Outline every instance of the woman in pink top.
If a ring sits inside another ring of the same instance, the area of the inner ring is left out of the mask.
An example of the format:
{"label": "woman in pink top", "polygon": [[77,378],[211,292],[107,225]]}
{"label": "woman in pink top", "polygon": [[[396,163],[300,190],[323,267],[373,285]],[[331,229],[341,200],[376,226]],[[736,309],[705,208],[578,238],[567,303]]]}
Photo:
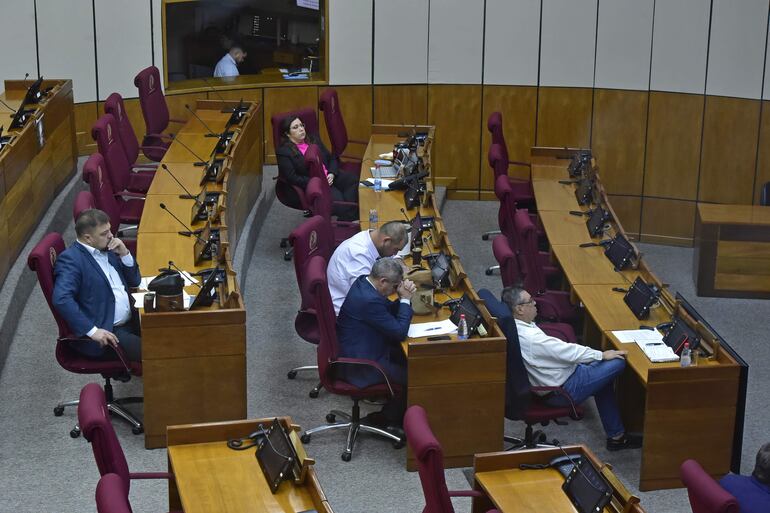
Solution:
{"label": "woman in pink top", "polygon": [[[358,202],[358,181],[354,176],[340,171],[336,157],[329,152],[315,134],[306,134],[305,127],[301,119],[294,116],[286,116],[281,124],[281,144],[276,151],[279,174],[286,182],[304,189],[310,178],[303,157],[310,143],[318,146],[326,175],[334,201]],[[358,206],[341,206],[335,205],[332,212],[341,220],[349,221],[358,219]]]}

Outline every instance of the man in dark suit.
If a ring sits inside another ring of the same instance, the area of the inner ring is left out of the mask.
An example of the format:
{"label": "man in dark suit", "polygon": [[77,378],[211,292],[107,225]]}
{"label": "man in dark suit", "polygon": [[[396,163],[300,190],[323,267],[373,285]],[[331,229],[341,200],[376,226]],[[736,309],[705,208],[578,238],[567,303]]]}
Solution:
{"label": "man in dark suit", "polygon": [[[347,295],[337,319],[337,331],[340,349],[340,356],[373,360],[383,368],[391,384],[406,385],[406,360],[399,344],[407,337],[412,315],[411,299],[417,287],[409,280],[403,280],[403,267],[398,260],[383,258],[375,262],[369,275],[357,278]],[[399,426],[403,418],[406,402],[404,393],[388,401],[381,411],[367,416],[365,422],[380,426]],[[372,367],[350,365],[343,368],[339,377],[356,386],[363,387],[384,382],[382,374]],[[387,297],[397,292],[399,301],[390,301]]]}
{"label": "man in dark suit", "polygon": [[138,286],[141,280],[139,268],[123,242],[111,234],[109,217],[102,210],[90,209],[81,213],[75,224],[77,240],[57,258],[54,270],[55,280],[53,299],[54,306],[76,336],[83,337],[82,341],[73,342],[70,346],[86,356],[96,359],[117,359],[116,351],[107,348],[121,346],[130,360],[141,361],[141,343],[137,320],[128,288]]}

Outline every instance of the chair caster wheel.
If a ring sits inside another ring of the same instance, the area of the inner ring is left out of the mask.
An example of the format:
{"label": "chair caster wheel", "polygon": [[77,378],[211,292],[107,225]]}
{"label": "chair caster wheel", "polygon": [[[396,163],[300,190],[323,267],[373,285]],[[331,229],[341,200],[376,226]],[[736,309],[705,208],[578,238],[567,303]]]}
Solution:
{"label": "chair caster wheel", "polygon": [[486,269],[485,271],[485,275],[490,276],[494,275],[493,274],[493,271],[490,269]]}
{"label": "chair caster wheel", "polygon": [[334,414],[330,413],[326,415],[326,421],[330,424],[335,423],[336,421],[336,417]]}
{"label": "chair caster wheel", "polygon": [[79,429],[77,428],[73,428],[69,433],[71,438],[75,439],[79,437],[81,433]]}
{"label": "chair caster wheel", "polygon": [[55,406],[53,410],[54,415],[58,417],[63,415],[64,409],[64,407],[62,406]]}
{"label": "chair caster wheel", "polygon": [[286,239],[281,239],[280,243],[280,247],[283,248],[289,247],[288,246],[288,240]]}
{"label": "chair caster wheel", "polygon": [[292,370],[287,373],[287,378],[290,379],[295,379],[297,375],[297,371],[293,370]]}
{"label": "chair caster wheel", "polygon": [[481,240],[488,241],[489,239],[489,234],[484,233],[486,234],[482,234],[481,238],[483,239]]}
{"label": "chair caster wheel", "polygon": [[284,253],[283,258],[286,261],[291,261],[292,259],[292,255],[288,253]]}
{"label": "chair caster wheel", "polygon": [[547,441],[545,433],[541,432],[535,437],[536,443],[543,444]]}
{"label": "chair caster wheel", "polygon": [[134,427],[132,428],[132,432],[134,435],[138,435],[143,433],[144,431],[143,425],[138,427]]}
{"label": "chair caster wheel", "polygon": [[319,391],[316,387],[309,392],[309,397],[314,399],[318,397],[319,395]]}
{"label": "chair caster wheel", "polygon": [[352,453],[345,451],[347,452],[343,452],[341,456],[342,461],[347,462],[351,461],[352,455]]}
{"label": "chair caster wheel", "polygon": [[405,442],[404,438],[402,438],[398,441],[391,442],[394,449],[400,449],[404,447],[405,443]]}
{"label": "chair caster wheel", "polygon": [[302,434],[300,438],[302,442],[306,444],[310,442],[311,438],[312,437],[308,434]]}
{"label": "chair caster wheel", "polygon": [[551,441],[551,445],[557,446],[557,447],[561,445],[559,440],[558,439],[554,439]]}

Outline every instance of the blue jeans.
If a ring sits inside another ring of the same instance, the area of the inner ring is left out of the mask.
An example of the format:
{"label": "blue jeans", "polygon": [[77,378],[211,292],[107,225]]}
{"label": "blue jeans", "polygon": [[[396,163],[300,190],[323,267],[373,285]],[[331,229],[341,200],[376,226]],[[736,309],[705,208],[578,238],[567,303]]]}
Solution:
{"label": "blue jeans", "polygon": [[[576,405],[583,403],[588,397],[593,396],[607,437],[615,437],[624,433],[625,429],[621,419],[614,393],[614,380],[625,368],[625,359],[618,358],[610,360],[596,361],[589,364],[580,364],[573,373],[562,386],[571,396]],[[568,405],[568,401],[561,396],[551,396],[547,401],[548,405],[564,407]]]}

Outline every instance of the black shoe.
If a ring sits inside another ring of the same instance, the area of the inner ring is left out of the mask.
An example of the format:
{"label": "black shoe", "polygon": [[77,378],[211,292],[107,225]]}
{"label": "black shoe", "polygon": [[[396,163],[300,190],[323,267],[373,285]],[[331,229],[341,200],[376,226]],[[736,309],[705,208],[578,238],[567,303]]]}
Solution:
{"label": "black shoe", "polygon": [[620,439],[608,438],[606,444],[607,451],[616,451],[628,449],[636,449],[642,447],[642,436],[625,433]]}
{"label": "black shoe", "polygon": [[379,411],[368,414],[360,419],[360,423],[366,425],[383,429],[387,427],[387,422],[384,415]]}

